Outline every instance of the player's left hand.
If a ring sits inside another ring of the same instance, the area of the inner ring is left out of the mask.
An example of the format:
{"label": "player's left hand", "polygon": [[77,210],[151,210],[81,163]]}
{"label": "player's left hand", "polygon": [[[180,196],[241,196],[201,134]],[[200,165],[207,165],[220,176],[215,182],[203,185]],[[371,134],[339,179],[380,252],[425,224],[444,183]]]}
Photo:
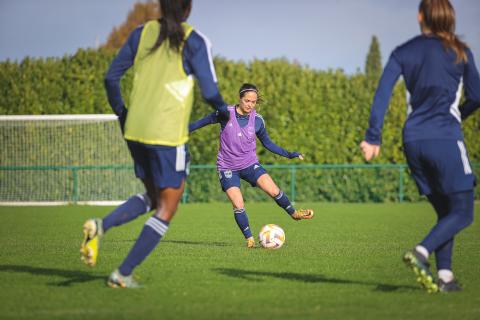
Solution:
{"label": "player's left hand", "polygon": [[360,145],[361,150],[366,161],[369,161],[376,157],[378,157],[380,153],[380,146],[378,145],[371,144],[366,141],[362,141]]}
{"label": "player's left hand", "polygon": [[304,156],[301,153],[297,152],[291,152],[290,155],[290,159],[298,158],[303,161],[304,160]]}

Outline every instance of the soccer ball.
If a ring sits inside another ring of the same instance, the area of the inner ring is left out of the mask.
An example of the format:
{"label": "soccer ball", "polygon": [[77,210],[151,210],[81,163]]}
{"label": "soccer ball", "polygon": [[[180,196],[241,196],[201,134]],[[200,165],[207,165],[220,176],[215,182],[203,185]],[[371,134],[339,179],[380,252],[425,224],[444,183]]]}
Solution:
{"label": "soccer ball", "polygon": [[267,249],[277,249],[281,247],[285,241],[285,235],[284,231],[280,226],[273,224],[267,224],[260,229],[259,236],[259,241],[262,246]]}

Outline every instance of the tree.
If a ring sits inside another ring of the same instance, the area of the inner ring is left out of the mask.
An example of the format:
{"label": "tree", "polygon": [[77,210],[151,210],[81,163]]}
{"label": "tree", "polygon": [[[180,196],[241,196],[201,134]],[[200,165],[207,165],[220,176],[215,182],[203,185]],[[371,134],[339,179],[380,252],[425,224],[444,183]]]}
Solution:
{"label": "tree", "polygon": [[138,26],[148,21],[149,20],[158,19],[159,17],[158,3],[156,2],[150,1],[145,3],[136,3],[133,8],[128,14],[126,21],[118,27],[114,27],[114,28],[108,37],[107,42],[102,45],[102,47],[111,50],[116,50],[122,47],[131,32]]}
{"label": "tree", "polygon": [[382,71],[382,63],[381,58],[380,47],[378,39],[374,34],[372,38],[368,54],[367,55],[365,66],[365,73],[368,79],[374,81],[374,82],[378,81],[381,75]]}

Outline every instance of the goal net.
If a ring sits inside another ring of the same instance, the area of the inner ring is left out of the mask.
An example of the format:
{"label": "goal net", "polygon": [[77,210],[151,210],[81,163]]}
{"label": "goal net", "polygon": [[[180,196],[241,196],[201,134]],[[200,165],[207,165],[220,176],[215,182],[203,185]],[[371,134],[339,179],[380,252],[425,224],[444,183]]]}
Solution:
{"label": "goal net", "polygon": [[134,176],[131,157],[124,141],[115,115],[50,115],[46,116],[0,116],[0,204],[52,204],[79,203],[108,204],[120,201],[135,193],[143,192],[143,186]]}

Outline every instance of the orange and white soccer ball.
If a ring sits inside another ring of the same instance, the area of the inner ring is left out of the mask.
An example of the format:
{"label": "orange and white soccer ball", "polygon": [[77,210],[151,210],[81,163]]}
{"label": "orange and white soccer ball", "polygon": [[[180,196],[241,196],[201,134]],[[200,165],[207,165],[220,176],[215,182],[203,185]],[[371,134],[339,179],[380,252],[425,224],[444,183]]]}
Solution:
{"label": "orange and white soccer ball", "polygon": [[262,247],[269,249],[276,249],[281,248],[285,241],[285,234],[283,229],[279,226],[275,224],[267,224],[260,229],[259,236],[259,241]]}

